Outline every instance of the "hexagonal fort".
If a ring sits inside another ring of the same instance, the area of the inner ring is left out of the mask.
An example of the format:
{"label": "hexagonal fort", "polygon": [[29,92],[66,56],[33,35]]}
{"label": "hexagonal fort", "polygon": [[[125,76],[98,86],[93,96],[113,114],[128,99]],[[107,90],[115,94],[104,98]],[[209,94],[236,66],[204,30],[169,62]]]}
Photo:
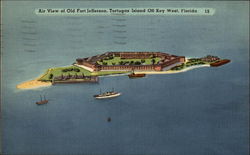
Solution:
{"label": "hexagonal fort", "polygon": [[170,54],[159,52],[106,52],[106,53],[90,57],[84,58],[80,58],[76,59],[76,65],[90,71],[128,71],[132,70],[143,71],[159,71],[168,70],[175,66],[185,62],[185,57],[183,56],[170,55]]}

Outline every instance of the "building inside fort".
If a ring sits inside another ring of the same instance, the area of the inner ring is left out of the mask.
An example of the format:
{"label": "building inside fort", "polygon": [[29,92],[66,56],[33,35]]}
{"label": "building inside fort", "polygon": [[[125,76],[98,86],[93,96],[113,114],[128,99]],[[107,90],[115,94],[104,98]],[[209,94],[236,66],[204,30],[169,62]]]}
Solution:
{"label": "building inside fort", "polygon": [[[175,66],[185,62],[185,58],[184,56],[180,56],[172,55],[167,53],[159,52],[106,52],[106,53],[90,57],[84,58],[80,58],[76,59],[76,65],[80,67],[84,68],[90,71],[128,71],[132,70],[143,71],[159,71],[166,70],[170,69]],[[111,64],[113,65],[107,64],[101,64],[97,62],[114,58],[114,57],[118,57],[123,60],[136,59],[142,59],[140,60],[147,59],[151,59],[158,58],[159,60],[158,62],[154,62],[153,60],[151,64],[140,63],[140,64]]]}

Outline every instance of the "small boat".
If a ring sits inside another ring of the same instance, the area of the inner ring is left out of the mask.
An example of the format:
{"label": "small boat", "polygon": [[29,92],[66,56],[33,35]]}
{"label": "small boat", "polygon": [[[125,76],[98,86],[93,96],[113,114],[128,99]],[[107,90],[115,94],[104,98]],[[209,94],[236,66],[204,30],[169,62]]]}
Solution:
{"label": "small boat", "polygon": [[141,78],[146,76],[146,74],[142,73],[135,74],[133,69],[132,72],[132,73],[127,76],[130,78]]}
{"label": "small boat", "polygon": [[36,102],[37,105],[41,105],[49,103],[48,102],[48,101],[45,97],[45,95],[43,100],[41,94],[40,96],[40,101]]}
{"label": "small boat", "polygon": [[228,59],[222,59],[224,60],[220,60],[210,64],[211,67],[217,67],[225,64],[230,62],[230,60]]}
{"label": "small boat", "polygon": [[108,92],[102,93],[100,89],[100,94],[92,96],[95,97],[96,99],[100,99],[111,98],[116,97],[121,95],[121,93],[113,91],[115,90],[113,88],[113,90]]}
{"label": "small boat", "polygon": [[108,122],[111,122],[111,118],[109,116],[107,119]]}

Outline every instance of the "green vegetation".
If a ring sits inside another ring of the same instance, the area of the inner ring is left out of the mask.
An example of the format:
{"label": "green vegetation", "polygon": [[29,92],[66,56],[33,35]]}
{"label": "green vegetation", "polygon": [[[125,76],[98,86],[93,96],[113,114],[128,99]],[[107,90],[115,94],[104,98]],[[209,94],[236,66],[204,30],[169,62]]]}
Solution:
{"label": "green vegetation", "polygon": [[[101,71],[91,72],[83,68],[75,66],[69,66],[67,67],[60,67],[48,69],[44,75],[38,80],[43,81],[52,81],[54,77],[61,76],[71,76],[75,75],[94,76],[101,76],[115,74],[119,74],[128,73],[131,71]],[[160,59],[160,58],[155,57],[157,58],[139,59],[120,59],[120,57],[112,57],[114,56],[107,58],[108,60],[103,59],[98,62],[99,64],[108,65],[134,65],[149,64],[156,63],[161,60]],[[188,61],[172,68],[171,70],[181,70],[187,67],[194,66],[194,65],[211,64],[208,62],[202,61],[201,59],[193,58],[192,59],[188,59]]]}
{"label": "green vegetation", "polygon": [[78,68],[66,68],[61,70],[63,71],[61,72],[72,72],[72,71],[76,72],[80,72],[80,69]]}
{"label": "green vegetation", "polygon": [[91,72],[85,69],[75,66],[69,66],[67,67],[61,67],[48,69],[44,75],[38,80],[43,81],[52,81],[53,78],[59,76],[69,76],[76,75],[93,76],[100,76],[105,75],[118,74],[127,73],[130,71],[103,71]]}
{"label": "green vegetation", "polygon": [[208,64],[210,63],[200,60],[202,59],[196,58],[190,58],[192,59],[188,59],[188,61],[172,68],[171,70],[181,70],[187,67],[192,67],[190,66],[199,65]]}
{"label": "green vegetation", "polygon": [[104,60],[97,61],[98,64],[103,65],[144,65],[142,64],[148,65],[157,63],[162,59],[158,57],[153,58],[141,59],[122,59],[119,57],[115,57],[111,56],[109,57],[102,59]]}
{"label": "green vegetation", "polygon": [[52,79],[53,78],[53,74],[52,73],[49,75],[49,79]]}
{"label": "green vegetation", "polygon": [[66,67],[61,67],[48,69],[44,75],[38,80],[43,81],[50,81],[54,78],[53,77],[64,75],[62,76],[73,75],[82,75],[84,74],[86,76],[90,76],[91,74],[91,72],[82,68],[75,66],[70,66]]}

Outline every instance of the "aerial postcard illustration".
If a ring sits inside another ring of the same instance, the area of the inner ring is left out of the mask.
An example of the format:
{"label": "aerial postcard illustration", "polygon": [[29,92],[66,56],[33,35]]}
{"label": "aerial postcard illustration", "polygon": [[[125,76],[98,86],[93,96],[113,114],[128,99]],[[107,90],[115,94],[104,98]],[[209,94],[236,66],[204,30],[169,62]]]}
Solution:
{"label": "aerial postcard illustration", "polygon": [[11,155],[28,154],[83,155],[87,154],[100,155],[104,154],[117,155],[160,155],[249,155],[249,1],[184,1],[180,2],[168,1],[56,1],[2,1],[1,16],[1,150],[1,154]]}

